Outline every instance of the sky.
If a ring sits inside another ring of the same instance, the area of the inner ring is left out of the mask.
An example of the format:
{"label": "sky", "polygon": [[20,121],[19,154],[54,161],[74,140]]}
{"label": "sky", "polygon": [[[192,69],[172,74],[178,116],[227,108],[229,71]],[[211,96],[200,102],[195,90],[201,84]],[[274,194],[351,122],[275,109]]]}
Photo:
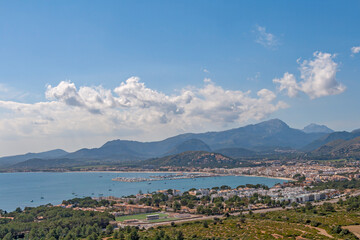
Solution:
{"label": "sky", "polygon": [[292,127],[301,129],[311,123],[324,124],[333,129],[350,131],[360,127],[360,111],[357,105],[360,101],[360,29],[360,0],[338,1],[307,0],[297,1],[237,1],[193,0],[185,1],[56,1],[6,1],[0,1],[0,156],[37,152],[60,148],[69,151],[85,148],[99,147],[109,140],[122,139],[145,141],[159,140],[182,133],[216,131],[239,127],[278,117]]}

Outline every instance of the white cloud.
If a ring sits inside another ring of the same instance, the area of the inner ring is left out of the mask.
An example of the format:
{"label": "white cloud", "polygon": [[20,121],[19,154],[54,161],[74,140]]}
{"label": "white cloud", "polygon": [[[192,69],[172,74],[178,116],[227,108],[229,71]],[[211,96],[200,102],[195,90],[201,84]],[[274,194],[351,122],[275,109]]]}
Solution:
{"label": "white cloud", "polygon": [[360,52],[360,46],[355,46],[351,48],[352,56],[353,56],[358,53]]}
{"label": "white cloud", "polygon": [[280,79],[274,79],[273,81],[274,83],[278,83],[280,85],[279,88],[280,91],[284,91],[286,90],[289,97],[294,97],[298,95],[299,87],[296,81],[296,79],[294,75],[287,72],[286,72],[282,78]]}
{"label": "white cloud", "polygon": [[256,26],[256,32],[257,36],[255,41],[260,44],[268,48],[274,48],[279,45],[279,43],[278,39],[274,34],[267,32],[265,27],[260,26]]}
{"label": "white cloud", "polygon": [[338,64],[332,60],[336,57],[336,56],[328,53],[316,52],[313,54],[314,58],[313,60],[305,60],[300,64],[300,68],[301,77],[302,81],[298,82],[293,74],[286,72],[282,78],[278,79],[274,79],[273,82],[279,84],[279,91],[286,91],[289,97],[295,97],[299,92],[303,92],[308,95],[312,99],[332,95],[336,95],[341,93],[345,91],[347,88],[336,80],[336,74],[338,70]]}
{"label": "white cloud", "polygon": [[280,109],[287,107],[285,103],[276,100],[276,96],[272,91],[265,89],[258,91],[255,96],[251,96],[251,91],[244,92],[237,90],[227,90],[215,84],[209,79],[204,79],[204,86],[200,88],[190,87],[185,88],[176,94],[170,95],[149,88],[135,76],[124,81],[113,91],[100,86],[96,87],[83,86],[78,89],[73,82],[65,81],[61,82],[56,86],[48,86],[45,94],[48,101],[40,102],[31,104],[12,101],[0,101],[0,108],[5,109],[0,117],[1,146],[5,148],[7,139],[17,139],[28,140],[29,147],[41,138],[47,144],[45,139],[68,139],[64,146],[81,147],[72,143],[71,138],[87,139],[83,142],[88,142],[89,137],[94,138],[93,142],[100,141],[96,139],[113,138],[148,140],[159,139],[186,131],[198,131],[222,129],[227,126],[237,126],[250,120],[260,120]]}

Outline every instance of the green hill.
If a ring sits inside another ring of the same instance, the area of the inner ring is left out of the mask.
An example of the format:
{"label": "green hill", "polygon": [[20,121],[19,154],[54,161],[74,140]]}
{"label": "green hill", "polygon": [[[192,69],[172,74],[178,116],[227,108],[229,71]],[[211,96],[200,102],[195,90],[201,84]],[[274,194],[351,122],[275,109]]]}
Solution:
{"label": "green hill", "polygon": [[221,154],[201,151],[189,151],[178,154],[172,155],[160,158],[156,158],[143,161],[141,165],[148,166],[155,166],[157,167],[164,166],[191,167],[220,167],[233,166],[237,164],[237,161],[231,158],[225,156]]}
{"label": "green hill", "polygon": [[340,158],[351,157],[360,158],[360,137],[358,137],[353,139],[347,140],[339,139],[326,144],[317,149],[312,152],[313,155],[318,156],[326,156]]}

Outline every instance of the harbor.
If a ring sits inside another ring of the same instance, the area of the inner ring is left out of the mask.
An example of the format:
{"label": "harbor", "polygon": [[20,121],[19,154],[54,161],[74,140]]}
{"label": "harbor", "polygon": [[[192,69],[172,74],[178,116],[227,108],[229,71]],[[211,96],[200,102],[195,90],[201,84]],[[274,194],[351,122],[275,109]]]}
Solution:
{"label": "harbor", "polygon": [[177,173],[179,174],[159,175],[154,175],[147,177],[149,178],[141,177],[117,177],[112,179],[112,181],[127,182],[149,182],[153,181],[170,180],[189,179],[199,178],[212,177],[216,177],[220,176],[219,174],[203,173]]}

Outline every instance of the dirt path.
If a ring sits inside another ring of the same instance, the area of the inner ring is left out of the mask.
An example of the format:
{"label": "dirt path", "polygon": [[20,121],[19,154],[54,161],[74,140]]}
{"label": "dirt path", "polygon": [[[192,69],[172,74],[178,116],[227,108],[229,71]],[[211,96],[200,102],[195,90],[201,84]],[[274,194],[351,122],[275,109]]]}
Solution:
{"label": "dirt path", "polygon": [[344,226],[341,228],[346,229],[347,229],[351,232],[357,237],[360,238],[360,225],[352,225],[350,226]]}
{"label": "dirt path", "polygon": [[305,226],[310,228],[315,229],[320,232],[318,233],[322,235],[323,235],[329,238],[334,238],[334,237],[327,233],[328,232],[324,229],[316,227],[309,225],[305,225]]}

